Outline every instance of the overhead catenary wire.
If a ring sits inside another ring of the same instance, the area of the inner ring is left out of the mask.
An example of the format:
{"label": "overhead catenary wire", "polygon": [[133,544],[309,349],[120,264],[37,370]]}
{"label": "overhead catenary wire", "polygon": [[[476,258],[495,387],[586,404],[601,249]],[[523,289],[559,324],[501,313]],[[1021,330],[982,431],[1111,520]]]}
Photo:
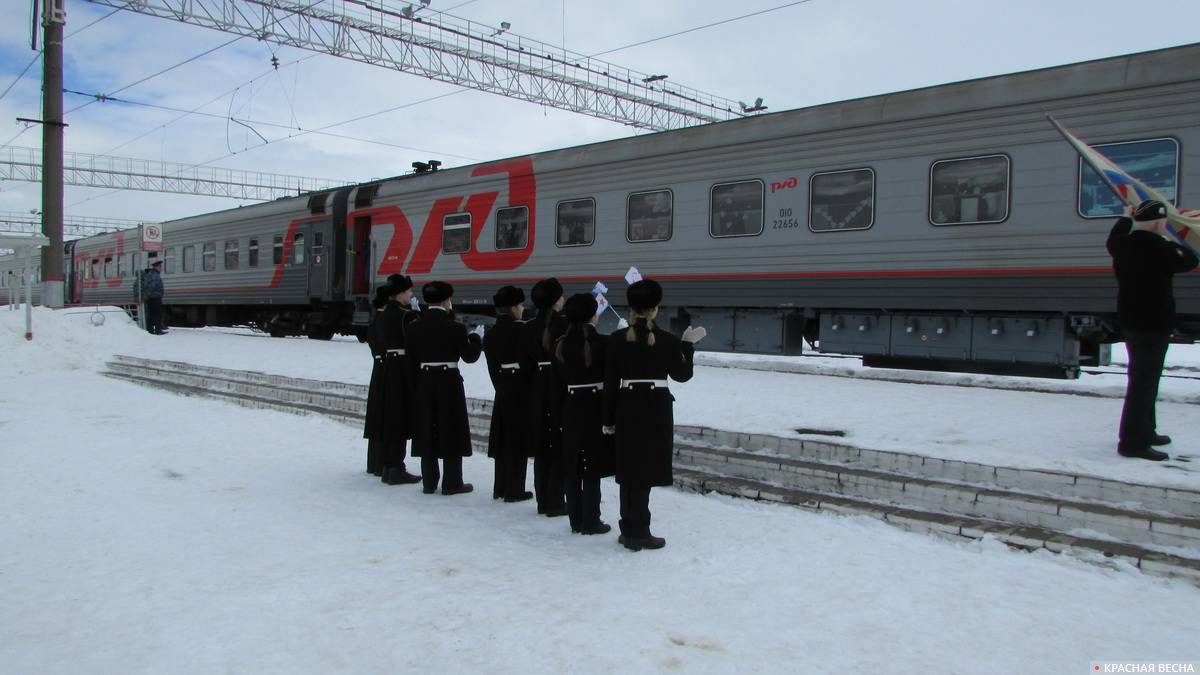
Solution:
{"label": "overhead catenary wire", "polygon": [[644,40],[589,55],[595,57],[644,45],[697,31],[738,21],[810,2],[813,0],[795,0],[781,5],[737,16],[707,24]]}

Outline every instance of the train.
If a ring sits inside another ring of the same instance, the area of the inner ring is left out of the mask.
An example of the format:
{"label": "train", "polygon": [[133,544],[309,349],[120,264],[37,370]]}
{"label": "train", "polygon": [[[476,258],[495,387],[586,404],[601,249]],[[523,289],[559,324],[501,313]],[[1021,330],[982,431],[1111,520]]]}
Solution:
{"label": "train", "polygon": [[[663,282],[667,290],[660,318],[678,331],[690,324],[708,326],[706,350],[797,355],[806,349],[860,355],[867,365],[1074,377],[1082,366],[1106,364],[1111,343],[1122,339],[1115,315],[1115,282],[1103,241],[1123,205],[1045,118],[1050,113],[1101,152],[1178,204],[1200,203],[1200,43],[886,94],[444,169],[436,161],[415,163],[411,174],[162,223],[165,306],[169,325],[255,325],[274,335],[361,334],[370,318],[371,291],[393,272],[454,283],[456,311],[487,316],[495,289],[556,276],[571,294],[604,283],[619,315],[628,267]],[[128,304],[133,273],[147,263],[136,229],[65,243],[67,303]],[[1177,277],[1178,341],[1192,341],[1200,331],[1200,275]]]}

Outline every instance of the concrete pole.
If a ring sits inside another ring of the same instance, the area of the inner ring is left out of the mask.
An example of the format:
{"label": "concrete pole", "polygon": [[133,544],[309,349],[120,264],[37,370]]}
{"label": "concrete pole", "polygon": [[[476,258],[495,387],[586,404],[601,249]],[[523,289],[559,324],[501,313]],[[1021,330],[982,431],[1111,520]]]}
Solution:
{"label": "concrete pole", "polygon": [[63,258],[64,253],[63,226],[64,198],[63,194],[64,148],[63,99],[63,40],[65,20],[65,0],[45,0],[43,16],[43,113],[42,232],[49,240],[49,244],[41,250],[42,276],[41,300],[44,306],[56,308],[63,306],[65,300]]}

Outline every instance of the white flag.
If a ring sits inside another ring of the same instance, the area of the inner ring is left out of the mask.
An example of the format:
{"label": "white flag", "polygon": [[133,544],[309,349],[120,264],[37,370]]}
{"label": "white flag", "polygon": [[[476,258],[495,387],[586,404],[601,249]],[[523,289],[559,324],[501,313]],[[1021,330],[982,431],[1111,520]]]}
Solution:
{"label": "white flag", "polygon": [[608,308],[609,304],[605,296],[601,293],[594,293],[594,296],[597,302],[598,308],[597,306],[596,316],[602,315],[604,311]]}
{"label": "white flag", "polygon": [[643,278],[641,274],[636,267],[631,266],[628,271],[624,277],[628,284],[632,285]]}
{"label": "white flag", "polygon": [[591,292],[594,296],[608,292],[608,287],[601,282],[597,281]]}

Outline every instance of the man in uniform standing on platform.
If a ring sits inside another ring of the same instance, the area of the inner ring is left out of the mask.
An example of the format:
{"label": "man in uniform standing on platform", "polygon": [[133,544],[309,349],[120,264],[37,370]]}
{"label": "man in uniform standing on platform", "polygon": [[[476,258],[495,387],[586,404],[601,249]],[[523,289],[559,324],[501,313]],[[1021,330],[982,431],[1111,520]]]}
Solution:
{"label": "man in uniform standing on platform", "polygon": [[[449,283],[435,281],[425,285],[421,291],[428,307],[423,316],[408,326],[406,352],[411,378],[416,388],[412,456],[421,458],[421,470],[425,495],[436,492],[440,477],[443,496],[472,492],[473,486],[462,481],[462,458],[471,455],[472,450],[463,379],[458,370],[459,362],[474,363],[480,356],[482,349],[482,328],[471,333],[451,316],[453,288]],[[442,471],[438,465],[438,459],[442,460]]]}
{"label": "man in uniform standing on platform", "polygon": [[164,334],[162,319],[162,304],[164,293],[164,288],[160,273],[162,268],[163,261],[159,259],[153,261],[148,269],[142,272],[140,283],[140,292],[146,314],[146,329],[150,334],[159,335]]}
{"label": "man in uniform standing on platform", "polygon": [[1114,225],[1107,242],[1118,284],[1117,312],[1121,330],[1128,348],[1127,389],[1120,425],[1118,451],[1121,456],[1161,461],[1169,458],[1168,454],[1154,449],[1150,446],[1170,444],[1171,438],[1157,432],[1155,406],[1159,384],[1170,337],[1175,321],[1175,303],[1172,286],[1173,276],[1196,268],[1199,260],[1190,250],[1165,238],[1167,210],[1163,202],[1148,200],[1129,210]]}

